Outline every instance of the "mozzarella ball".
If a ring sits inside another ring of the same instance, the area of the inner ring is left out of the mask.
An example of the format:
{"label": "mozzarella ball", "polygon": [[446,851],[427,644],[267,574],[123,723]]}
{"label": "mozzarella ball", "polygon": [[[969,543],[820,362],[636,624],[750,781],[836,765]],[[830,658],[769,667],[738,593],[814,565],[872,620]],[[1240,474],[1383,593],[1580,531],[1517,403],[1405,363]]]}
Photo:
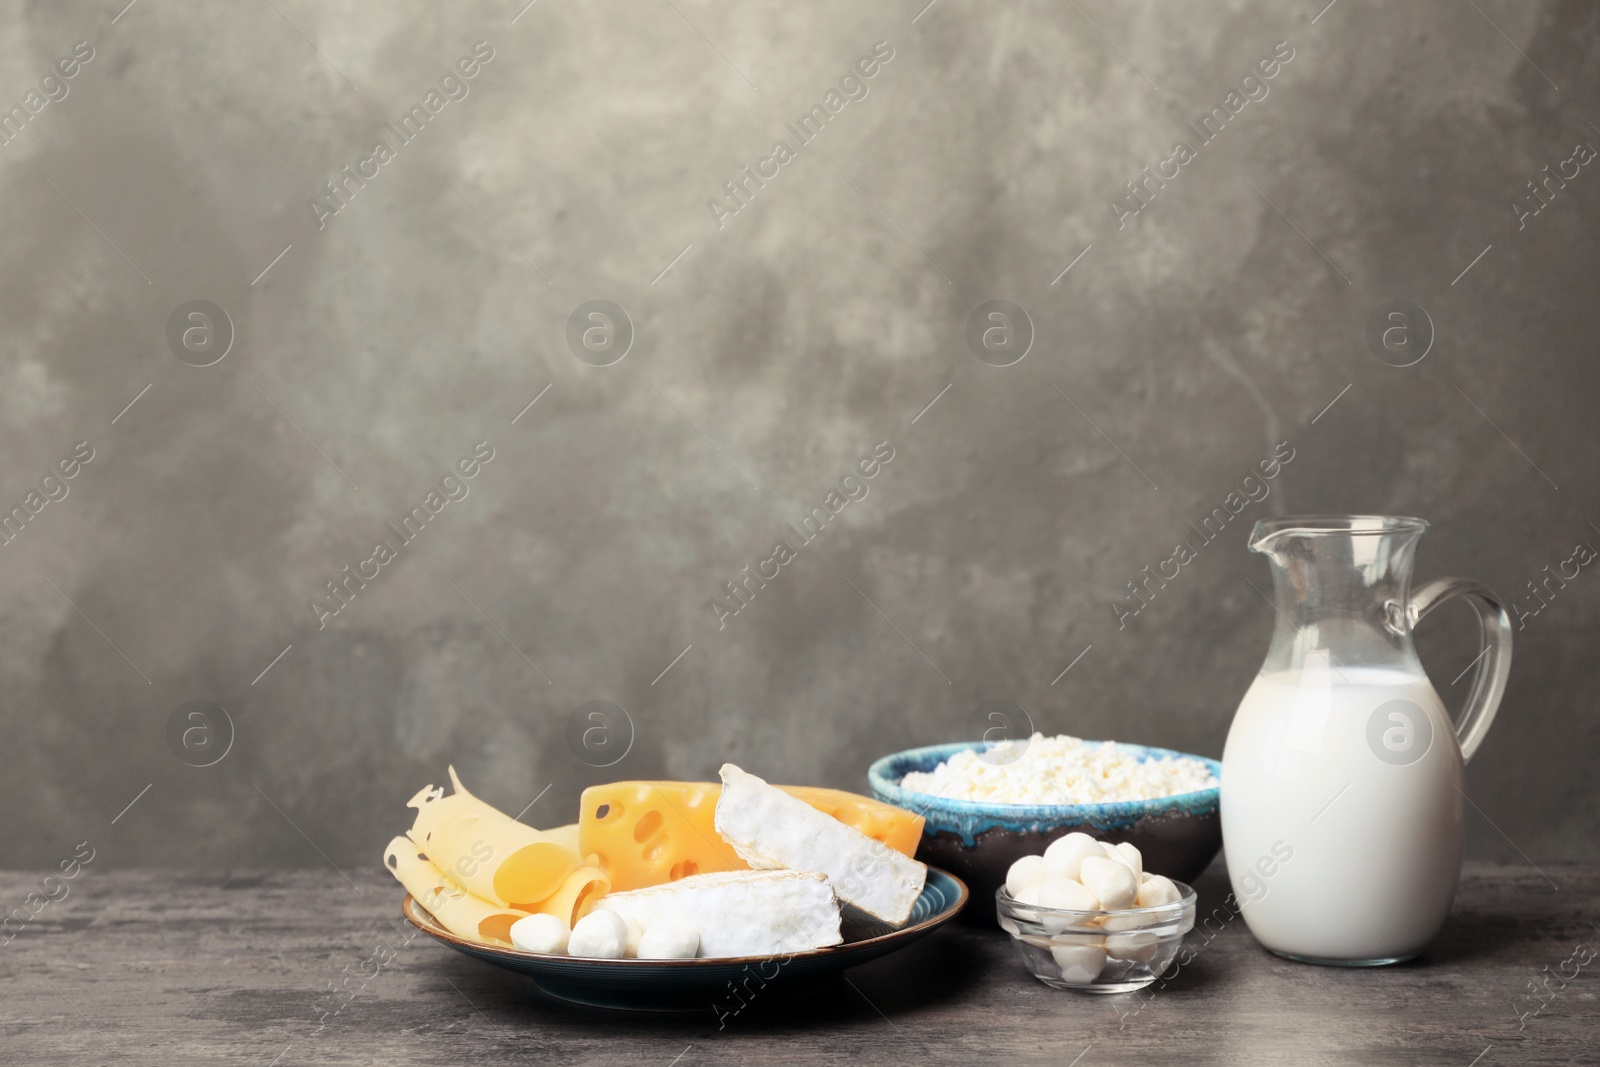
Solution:
{"label": "mozzarella ball", "polygon": [[1042,906],[1041,895],[1044,883],[1040,882],[1028,886],[1021,890],[1014,898],[1021,904],[1036,906]]}
{"label": "mozzarella ball", "polygon": [[1013,899],[1018,899],[1018,895],[1022,890],[1042,882],[1045,877],[1045,862],[1041,856],[1024,856],[1011,865],[1008,870],[1005,884],[1007,892]]}
{"label": "mozzarella ball", "polygon": [[665,919],[651,925],[643,934],[638,943],[637,956],[641,959],[686,959],[695,958],[699,952],[700,934],[695,925],[683,919]]}
{"label": "mozzarella ball", "polygon": [[509,932],[512,943],[517,949],[546,954],[566,954],[568,946],[570,932],[564,921],[554,915],[542,914],[532,914],[519,919],[511,925]]}
{"label": "mozzarella ball", "polygon": [[[1039,891],[1039,900],[1041,907],[1080,912],[1097,910],[1099,902],[1080,884],[1072,879],[1046,879]],[[1089,921],[1084,916],[1064,915],[1042,911],[1039,920],[1048,934],[1055,935],[1081,927]]]}
{"label": "mozzarella ball", "polygon": [[1052,842],[1045,851],[1043,858],[1046,877],[1079,879],[1081,861],[1086,857],[1103,855],[1100,844],[1087,834],[1074,831]]}
{"label": "mozzarella ball", "polygon": [[1081,868],[1081,880],[1084,887],[1099,901],[1101,908],[1108,910],[1119,910],[1132,906],[1137,893],[1138,884],[1133,870],[1123,862],[1103,857],[1084,858]]}
{"label": "mozzarella ball", "polygon": [[1111,958],[1133,962],[1148,962],[1154,957],[1160,940],[1156,934],[1148,932],[1126,932],[1107,935],[1105,939],[1105,951]]}
{"label": "mozzarella ball", "polygon": [[1043,907],[1080,911],[1094,911],[1101,907],[1098,899],[1083,885],[1075,880],[1062,878],[1050,878],[1044,882],[1039,894],[1038,903]]}
{"label": "mozzarella ball", "polygon": [[1163,876],[1146,874],[1141,882],[1136,898],[1136,906],[1142,908],[1163,906],[1177,903],[1182,899],[1179,891],[1171,880]]}
{"label": "mozzarella ball", "polygon": [[569,955],[594,958],[623,958],[626,952],[629,931],[627,924],[619,913],[604,909],[597,909],[581,919],[572,929],[568,943]]}
{"label": "mozzarella ball", "polygon": [[622,916],[627,928],[627,937],[625,942],[624,957],[629,958],[638,958],[639,948],[645,930],[636,919],[631,916]]}
{"label": "mozzarella ball", "polygon": [[1077,932],[1065,932],[1052,935],[1049,939],[1053,945],[1085,945],[1103,947],[1106,938],[1100,935]]}
{"label": "mozzarella ball", "polygon": [[1112,847],[1109,858],[1120,859],[1131,867],[1137,877],[1143,875],[1142,856],[1139,850],[1132,843],[1123,842]]}
{"label": "mozzarella ball", "polygon": [[1089,984],[1099,976],[1105,964],[1107,955],[1105,948],[1088,945],[1055,945],[1051,950],[1051,954],[1061,972],[1062,979],[1073,984]]}

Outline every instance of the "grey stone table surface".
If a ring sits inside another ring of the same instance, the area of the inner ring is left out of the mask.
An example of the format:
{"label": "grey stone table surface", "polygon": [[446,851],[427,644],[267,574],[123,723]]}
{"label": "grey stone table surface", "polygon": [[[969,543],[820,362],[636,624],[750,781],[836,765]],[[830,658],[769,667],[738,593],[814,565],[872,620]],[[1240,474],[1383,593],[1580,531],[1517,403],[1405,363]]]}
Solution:
{"label": "grey stone table surface", "polygon": [[[1048,989],[1026,974],[998,929],[952,924],[899,953],[848,972],[848,980],[790,1000],[758,997],[735,1017],[620,1013],[568,1006],[541,995],[530,981],[460,956],[399,921],[400,888],[378,871],[82,871],[75,880],[49,884],[54,896],[0,946],[0,1062],[7,1064],[499,1064],[632,1064],[667,1067],[744,1063],[1047,1063],[1092,1067],[1099,1064],[1415,1064],[1468,1065],[1600,1063],[1599,973],[1600,866],[1468,866],[1447,927],[1420,961],[1378,970],[1326,969],[1286,962],[1261,950],[1238,918],[1190,934],[1195,957],[1167,981],[1139,994],[1095,998]],[[4,872],[0,892],[26,915],[28,893],[44,894],[38,873]],[[1226,876],[1217,864],[1198,881],[1202,907],[1225,918]]]}

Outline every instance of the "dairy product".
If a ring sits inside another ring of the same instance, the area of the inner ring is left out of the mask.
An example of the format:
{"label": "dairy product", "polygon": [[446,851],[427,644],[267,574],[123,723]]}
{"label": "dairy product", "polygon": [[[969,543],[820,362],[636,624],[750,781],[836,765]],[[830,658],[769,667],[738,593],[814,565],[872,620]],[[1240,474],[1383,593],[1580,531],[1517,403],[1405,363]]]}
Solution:
{"label": "dairy product", "polygon": [[595,905],[610,889],[609,879],[601,869],[595,866],[584,866],[578,868],[570,874],[560,888],[552,895],[532,906],[530,910],[556,917],[569,927],[591,911]]}
{"label": "dairy product", "polygon": [[1131,962],[1147,962],[1153,958],[1156,952],[1160,939],[1156,934],[1146,931],[1132,931],[1134,932],[1108,934],[1105,938],[1104,945],[1107,955],[1112,958]]}
{"label": "dairy product", "polygon": [[1080,874],[1082,861],[1089,856],[1100,857],[1105,856],[1100,843],[1086,833],[1072,832],[1050,843],[1043,855],[1043,867],[1048,876],[1077,880]]}
{"label": "dairy product", "polygon": [[903,789],[954,799],[1023,804],[1082,804],[1153,799],[1216,787],[1218,783],[1205,763],[1188,757],[1141,758],[1140,752],[1115,742],[1090,742],[1064,735],[1048,737],[1035,732],[1017,758],[1007,763],[988,762],[975,750],[962,750],[928,772],[908,772],[899,783]]}
{"label": "dairy product", "polygon": [[600,908],[581,919],[572,930],[568,942],[568,952],[574,956],[597,958],[622,958],[626,955],[629,927],[622,915],[610,910]]}
{"label": "dairy product", "polygon": [[[1075,985],[1093,984],[1109,965],[1151,963],[1162,950],[1163,937],[1175,917],[1170,911],[1154,914],[1137,910],[1177,904],[1182,898],[1175,884],[1164,876],[1142,872],[1142,857],[1135,845],[1098,842],[1086,834],[1074,832],[1052,842],[1043,857],[1023,856],[1008,871],[1006,892],[1016,902],[1039,912],[1017,912],[1043,929],[1043,935],[1025,932],[1000,908],[999,925],[1014,937],[1048,951],[1062,980]],[[1076,878],[1061,873],[1071,869]]]}
{"label": "dairy product", "polygon": [[683,919],[667,918],[651,926],[639,941],[636,955],[641,959],[684,959],[697,957],[700,941],[699,931],[693,923]]}
{"label": "dairy product", "polygon": [[409,837],[396,836],[385,849],[384,864],[420,905],[425,909],[446,929],[458,937],[500,945],[511,945],[509,929],[528,913],[521,910],[499,907],[469,891],[430,861]]}
{"label": "dairy product", "polygon": [[1135,901],[1135,907],[1142,908],[1158,907],[1176,903],[1182,899],[1174,883],[1166,877],[1158,875],[1145,875],[1142,880]]}
{"label": "dairy product", "polygon": [[519,950],[550,954],[566,954],[571,931],[566,923],[556,916],[545,914],[533,914],[518,920],[511,925],[509,933],[512,944]]}
{"label": "dairy product", "polygon": [[1122,842],[1117,844],[1103,843],[1108,857],[1126,864],[1132,869],[1137,877],[1143,876],[1142,855],[1135,845],[1129,842]]}
{"label": "dairy product", "polygon": [[[591,786],[582,793],[576,852],[605,872],[611,891],[625,891],[677,880],[698,873],[748,869],[748,865],[714,828],[714,812],[722,790],[719,783],[630,781]],[[778,786],[783,791],[907,857],[913,855],[920,840],[924,819],[915,813],[845,791],[812,787]]]}
{"label": "dairy product", "polygon": [[[1241,910],[1253,934],[1268,948],[1308,958],[1381,959],[1404,957],[1419,952],[1446,919],[1460,866],[1463,819],[1462,761],[1452,724],[1437,694],[1422,673],[1397,669],[1342,667],[1259,676],[1247,692],[1234,719],[1224,754],[1221,811],[1226,858]],[[1391,725],[1384,705],[1403,709]]]}
{"label": "dairy product", "polygon": [[1019,893],[1042,883],[1047,876],[1046,862],[1041,856],[1024,856],[1013,863],[1009,869],[1005,883],[1007,891],[1013,898],[1020,899]]}
{"label": "dairy product", "polygon": [[606,896],[601,907],[636,920],[647,932],[665,920],[681,920],[693,924],[700,933],[700,957],[768,955],[797,952],[841,943],[839,904],[827,879],[820,874],[788,870],[747,870],[696,875],[661,885]]}
{"label": "dairy product", "polygon": [[868,797],[842,790],[820,787],[781,785],[777,787],[888,847],[909,857],[914,856],[921,839],[925,818],[921,815]]}
{"label": "dairy product", "polygon": [[428,859],[471,893],[495,905],[526,910],[556,893],[579,865],[579,858],[562,835],[552,836],[522,824],[468,792],[451,766],[448,771],[455,792],[447,796],[441,787],[426,786],[407,803],[417,811],[409,836]]}
{"label": "dairy product", "polygon": [[1097,897],[1087,887],[1071,879],[1052,879],[1043,883],[1037,892],[1036,901],[1040,906],[1048,908],[1087,911],[1095,910],[1100,906]]}
{"label": "dairy product", "polygon": [[926,866],[865,835],[730,763],[720,767],[723,789],[715,810],[715,829],[751,867],[815,872],[827,876],[839,898],[888,923],[904,924],[923,888],[927,871]]}
{"label": "dairy product", "polygon": [[1138,890],[1138,878],[1133,869],[1123,862],[1105,857],[1087,857],[1082,863],[1080,876],[1082,885],[1098,903],[1098,907],[1107,910],[1127,909],[1132,907]]}
{"label": "dairy product", "polygon": [[1068,983],[1088,985],[1097,979],[1107,962],[1107,952],[1103,947],[1078,944],[1056,944],[1051,947],[1050,952],[1061,973],[1061,978]]}

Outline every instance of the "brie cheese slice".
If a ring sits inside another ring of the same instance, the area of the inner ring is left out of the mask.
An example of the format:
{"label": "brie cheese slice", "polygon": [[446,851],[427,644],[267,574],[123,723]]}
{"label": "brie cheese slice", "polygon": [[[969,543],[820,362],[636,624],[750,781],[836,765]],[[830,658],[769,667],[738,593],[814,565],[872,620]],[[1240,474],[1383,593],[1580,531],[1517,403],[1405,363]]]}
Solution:
{"label": "brie cheese slice", "polygon": [[770,956],[841,944],[839,903],[827,879],[819,874],[786,870],[748,870],[693,875],[668,883],[604,896],[597,906],[638,922],[647,932],[666,919],[687,921],[700,931],[699,957]]}
{"label": "brie cheese slice", "polygon": [[752,868],[817,872],[827,877],[839,898],[888,923],[899,925],[906,921],[923,888],[927,867],[731,764],[724,764],[720,770],[723,788],[715,809],[714,828]]}

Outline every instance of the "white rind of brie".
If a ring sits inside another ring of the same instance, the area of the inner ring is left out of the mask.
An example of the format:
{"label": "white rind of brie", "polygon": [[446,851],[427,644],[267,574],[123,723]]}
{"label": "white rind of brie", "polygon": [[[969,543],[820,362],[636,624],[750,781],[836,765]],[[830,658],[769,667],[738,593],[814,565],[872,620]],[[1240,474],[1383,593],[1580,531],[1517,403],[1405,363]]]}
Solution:
{"label": "white rind of brie", "polygon": [[925,883],[927,867],[730,763],[720,767],[723,788],[715,809],[714,828],[752,868],[817,872],[827,877],[839,898],[888,923],[900,925],[908,919]]}
{"label": "white rind of brie", "polygon": [[751,870],[692,875],[673,882],[604,896],[597,906],[636,920],[646,930],[666,919],[684,919],[701,931],[699,957],[773,956],[841,944],[839,903],[829,882],[823,875],[791,870]]}

